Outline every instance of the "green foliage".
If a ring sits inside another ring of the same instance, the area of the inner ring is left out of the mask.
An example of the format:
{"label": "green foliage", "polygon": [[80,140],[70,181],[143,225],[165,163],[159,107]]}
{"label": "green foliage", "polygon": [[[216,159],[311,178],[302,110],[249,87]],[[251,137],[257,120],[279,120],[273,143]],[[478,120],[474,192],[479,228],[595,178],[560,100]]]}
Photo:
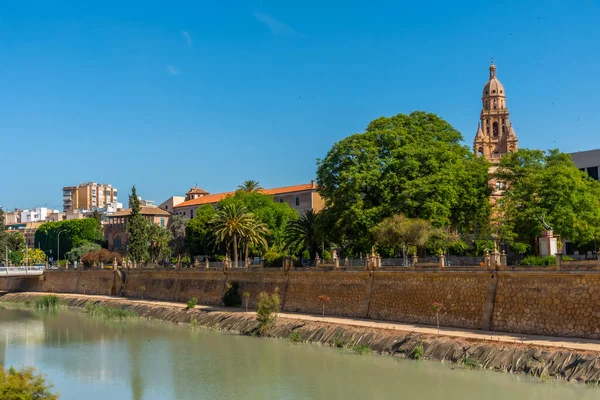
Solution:
{"label": "green foliage", "polygon": [[133,186],[129,198],[130,210],[130,214],[127,218],[127,232],[128,240],[127,247],[129,255],[134,262],[143,262],[148,259],[149,254],[148,251],[148,222],[141,214],[141,205],[135,186]]}
{"label": "green foliage", "polygon": [[423,359],[424,355],[424,348],[422,344],[420,343],[413,348],[413,349],[410,355],[410,358],[417,360],[419,360]]}
{"label": "green foliage", "polygon": [[288,337],[288,340],[294,343],[299,343],[303,341],[302,336],[299,331],[294,331],[293,333],[292,331]]}
{"label": "green foliage", "polygon": [[169,259],[171,252],[170,244],[173,237],[171,231],[152,222],[148,221],[146,224],[146,236],[149,244],[148,251],[150,258],[153,263],[159,263]]}
{"label": "green foliage", "polygon": [[223,243],[227,246],[228,252],[231,247],[233,250],[233,260],[234,266],[238,266],[238,246],[240,238],[245,234],[251,225],[254,218],[253,214],[249,213],[246,208],[238,203],[226,203],[219,207],[213,222],[214,234],[218,243]]}
{"label": "green foliage", "polygon": [[297,254],[304,249],[308,249],[310,257],[307,259],[315,259],[318,251],[319,246],[324,240],[323,230],[319,215],[312,210],[307,210],[304,214],[300,215],[299,219],[291,220],[288,225],[285,232],[285,247],[289,249],[293,254]]}
{"label": "green foliage", "polygon": [[79,260],[89,253],[100,250],[101,248],[100,244],[90,242],[86,240],[81,241],[79,245],[71,250],[65,254],[66,258],[71,262],[74,262],[75,260]]}
{"label": "green foliage", "polygon": [[101,306],[91,303],[87,303],[85,307],[85,312],[86,312],[93,316],[97,316],[106,318],[111,319],[128,319],[140,317],[137,313],[133,311],[124,309]]}
{"label": "green foliage", "polygon": [[58,400],[58,395],[52,393],[51,390],[53,386],[47,383],[42,375],[36,375],[33,367],[25,368],[17,370],[12,367],[7,370],[0,368],[0,398],[3,400]]}
{"label": "green foliage", "polygon": [[287,256],[284,254],[269,251],[271,252],[264,253],[263,260],[263,266],[266,267],[278,268],[282,267],[286,258],[291,258],[292,262],[295,267],[301,267],[302,265],[301,261],[297,257],[293,256]]}
{"label": "green foliage", "polygon": [[243,182],[243,184],[238,186],[238,190],[239,190],[250,193],[254,192],[258,192],[262,190],[262,188],[259,183],[258,181],[252,180],[247,180]]}
{"label": "green foliage", "polygon": [[414,112],[409,115],[399,114],[390,118],[383,117],[371,122],[364,133],[352,135],[336,143],[323,159],[318,161],[317,178],[320,193],[325,201],[327,208],[321,212],[328,223],[328,230],[350,240],[355,251],[369,252],[374,241],[364,232],[370,232],[375,225],[391,215],[402,214],[409,218],[420,218],[431,222],[434,227],[460,227],[466,232],[477,231],[487,224],[490,211],[488,177],[488,162],[473,155],[470,149],[461,144],[462,136],[448,123],[435,115],[422,112]]}
{"label": "green foliage", "polygon": [[193,297],[192,299],[187,302],[186,310],[195,308],[196,304],[197,306],[198,301],[196,297]]}
{"label": "green foliage", "polygon": [[520,263],[520,265],[525,266],[551,266],[556,265],[556,256],[548,256],[544,257],[534,256],[526,256]]}
{"label": "green foliage", "polygon": [[479,363],[474,359],[470,357],[465,357],[461,362],[462,366],[472,369],[477,369],[481,368],[481,364]]}
{"label": "green foliage", "polygon": [[[39,226],[35,234],[35,244],[45,253],[49,255],[51,249],[55,259],[57,248],[58,240],[60,241],[60,256],[61,260],[70,250],[85,243],[102,243],[103,237],[101,227],[97,220],[92,218],[85,218],[83,219],[70,220],[55,222],[47,222]],[[58,235],[62,231],[59,240]]]}
{"label": "green foliage", "polygon": [[305,260],[310,260],[310,254],[309,250],[305,249],[302,253],[302,258]]}
{"label": "green foliage", "polygon": [[180,215],[172,215],[169,229],[171,233],[171,239],[169,244],[171,251],[171,253],[177,257],[186,255],[188,250],[187,244],[186,231],[186,226],[189,220]]}
{"label": "green foliage", "polygon": [[199,323],[197,319],[193,317],[192,317],[190,321],[190,323],[193,329],[197,329],[199,327]]}
{"label": "green foliage", "polygon": [[224,305],[228,307],[232,307],[241,306],[242,302],[239,292],[239,283],[234,281],[235,282],[228,283],[224,294],[222,300]]}
{"label": "green foliage", "polygon": [[535,239],[544,229],[539,220],[540,215],[563,238],[578,243],[592,242],[595,236],[600,238],[600,183],[588,177],[575,166],[568,155],[555,150],[545,152],[537,150],[521,149],[517,152],[508,154],[503,157],[496,174],[497,179],[506,184],[506,189],[499,203],[499,207],[502,223],[497,234],[502,239],[535,245]]}
{"label": "green foliage", "polygon": [[327,250],[323,250],[321,255],[321,259],[324,260],[332,260],[332,256],[330,252]]}
{"label": "green foliage", "polygon": [[343,348],[347,346],[347,342],[339,332],[333,339],[333,343],[334,347],[341,348]]}
{"label": "green foliage", "polygon": [[395,215],[385,219],[376,225],[373,231],[374,236],[377,243],[382,246],[394,249],[407,249],[411,247],[420,247],[424,246],[432,232],[431,224],[427,221],[420,219],[416,219],[408,218],[402,215]]}
{"label": "green foliage", "polygon": [[259,324],[259,333],[264,334],[275,326],[280,305],[280,299],[278,290],[276,289],[274,293],[269,294],[263,291],[259,293],[259,296],[257,304],[257,314],[256,319]]}
{"label": "green foliage", "polygon": [[520,254],[524,254],[527,253],[530,247],[530,245],[526,243],[516,242],[511,245],[511,249]]}
{"label": "green foliage", "polygon": [[211,221],[215,218],[216,212],[215,208],[208,203],[197,208],[195,216],[187,222],[185,230],[186,232],[186,240],[188,249],[191,255],[209,255],[213,254],[213,248],[212,244],[214,237],[212,232]]}
{"label": "green foliage", "polygon": [[45,263],[46,259],[46,255],[41,249],[35,248],[27,251],[23,250],[21,253],[21,257],[22,263],[30,265]]}
{"label": "green foliage", "polygon": [[360,355],[370,354],[372,352],[371,348],[367,345],[355,345],[352,347],[352,351]]}
{"label": "green foliage", "polygon": [[46,309],[50,310],[57,309],[60,305],[60,301],[58,297],[54,295],[44,295],[35,299],[34,304],[35,307],[41,309]]}

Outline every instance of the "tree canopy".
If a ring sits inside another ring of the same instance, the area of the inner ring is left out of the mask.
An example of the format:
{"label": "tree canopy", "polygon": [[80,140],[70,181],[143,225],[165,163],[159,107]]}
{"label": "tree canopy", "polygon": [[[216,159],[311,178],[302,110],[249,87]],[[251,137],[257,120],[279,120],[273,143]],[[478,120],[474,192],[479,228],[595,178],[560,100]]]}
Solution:
{"label": "tree canopy", "polygon": [[448,123],[434,114],[422,112],[414,112],[409,115],[399,114],[390,118],[382,117],[371,122],[364,133],[352,135],[334,144],[324,159],[318,161],[317,178],[320,193],[327,204],[322,217],[332,225],[327,229],[340,237],[337,241],[352,239],[354,248],[363,251],[369,251],[374,239],[368,234],[374,226],[385,218],[395,214],[402,214],[409,218],[421,218],[431,222],[434,227],[459,227],[466,231],[475,231],[487,223],[490,211],[488,177],[488,163],[481,158],[475,157],[468,148],[460,144],[462,135]]}
{"label": "tree canopy", "polygon": [[129,256],[136,262],[142,262],[147,260],[149,255],[148,250],[149,250],[148,235],[147,222],[141,214],[141,204],[135,186],[133,186],[129,197],[130,213],[127,222],[127,231],[128,239],[127,248]]}
{"label": "tree canopy", "polygon": [[214,218],[216,214],[215,208],[208,203],[197,208],[194,217],[187,222],[185,230],[186,234],[186,241],[189,252],[192,256],[201,255],[213,255],[213,246],[214,236],[212,232],[211,222]]}
{"label": "tree canopy", "polygon": [[496,173],[497,180],[505,183],[506,189],[498,204],[498,218],[500,222],[497,234],[503,240],[535,244],[535,239],[544,229],[540,221],[541,216],[551,226],[556,234],[560,234],[563,239],[570,240],[579,244],[585,244],[593,241],[595,236],[600,238],[600,183],[590,178],[575,166],[568,155],[555,150],[547,151],[521,149],[517,152],[505,154]]}
{"label": "tree canopy", "polygon": [[[86,219],[69,220],[57,222],[46,222],[39,226],[35,234],[35,245],[44,251],[48,255],[53,254],[56,258],[56,253],[58,241],[60,241],[60,257],[64,258],[67,252],[85,242],[102,243],[103,237],[100,224],[96,219],[90,218],[84,218]],[[57,237],[60,231],[60,239]]]}

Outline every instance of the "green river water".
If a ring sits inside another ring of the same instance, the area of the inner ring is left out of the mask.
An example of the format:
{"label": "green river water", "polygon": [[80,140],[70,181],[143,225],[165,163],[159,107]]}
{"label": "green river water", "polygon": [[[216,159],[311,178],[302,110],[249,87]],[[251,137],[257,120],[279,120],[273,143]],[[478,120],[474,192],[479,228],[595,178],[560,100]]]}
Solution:
{"label": "green river water", "polygon": [[141,320],[120,322],[91,317],[81,312],[65,310],[54,313],[44,313],[29,309],[0,307],[0,361],[6,366],[33,366],[51,381],[63,399],[107,400],[134,399],[405,399],[479,400],[484,399],[534,400],[539,399],[600,399],[600,389],[562,382],[545,382],[527,377],[487,371],[467,370],[436,362],[404,360],[389,356],[354,354],[350,351],[308,344],[293,344],[284,340],[254,338],[173,325],[161,322]]}

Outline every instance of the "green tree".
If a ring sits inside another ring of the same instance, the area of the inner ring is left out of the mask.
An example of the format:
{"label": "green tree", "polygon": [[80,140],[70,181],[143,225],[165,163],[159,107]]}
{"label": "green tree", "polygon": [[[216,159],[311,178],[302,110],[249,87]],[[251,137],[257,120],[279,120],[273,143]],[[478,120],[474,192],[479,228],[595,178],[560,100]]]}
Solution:
{"label": "green tree", "polygon": [[0,235],[4,235],[2,240],[3,244],[0,248],[0,253],[2,256],[0,262],[5,262],[7,256],[8,257],[9,263],[13,265],[20,265],[22,261],[22,253],[25,249],[26,240],[24,235],[19,232],[6,232],[2,231]]}
{"label": "green tree", "polygon": [[2,255],[6,251],[7,241],[7,233],[5,232],[6,228],[5,223],[5,218],[3,209],[0,206],[0,252]]}
{"label": "green tree", "polygon": [[189,253],[193,256],[200,255],[204,255],[208,256],[213,254],[213,250],[214,235],[212,231],[211,223],[215,217],[216,211],[214,207],[208,203],[197,208],[193,219],[188,220],[185,228],[187,245]]}
{"label": "green tree", "polygon": [[401,249],[403,253],[404,264],[406,267],[406,251],[412,248],[424,247],[432,232],[432,227],[431,223],[425,220],[408,218],[403,215],[395,215],[385,219],[375,226],[373,231],[376,242],[380,245],[394,249]]}
{"label": "green tree", "polygon": [[246,230],[241,237],[241,242],[244,247],[244,260],[246,267],[249,263],[249,248],[251,244],[255,249],[260,248],[266,251],[268,247],[268,243],[266,237],[269,233],[269,230],[266,224],[258,220],[254,216],[249,222]]}
{"label": "green tree", "polygon": [[128,216],[127,227],[128,242],[127,246],[129,256],[136,262],[142,262],[148,259],[148,236],[147,221],[141,214],[141,205],[135,186],[133,186],[129,197],[130,211],[130,215]]}
{"label": "green tree", "polygon": [[172,254],[177,257],[181,256],[185,256],[187,253],[186,226],[188,222],[188,219],[180,215],[172,215],[169,229],[171,233],[172,238],[169,244]]}
{"label": "green tree", "polygon": [[245,207],[249,213],[252,213],[257,221],[263,222],[267,225],[269,232],[267,236],[267,240],[269,248],[279,252],[283,249],[284,245],[286,227],[289,221],[298,219],[298,214],[287,202],[281,203],[273,201],[273,196],[262,193],[253,192],[249,193],[242,191],[238,191],[233,195],[221,200],[218,204],[218,210],[228,204],[234,204]]}
{"label": "green tree", "polygon": [[369,252],[373,239],[367,234],[374,226],[385,218],[397,214],[403,214],[409,218],[420,218],[430,221],[434,227],[457,227],[466,232],[481,229],[489,219],[488,163],[482,158],[475,157],[469,148],[461,145],[462,135],[448,123],[434,114],[422,112],[414,112],[409,115],[399,114],[390,118],[382,117],[371,122],[364,133],[352,135],[336,143],[323,159],[318,161],[317,177],[320,193],[325,201],[324,219],[334,224],[328,228],[352,243],[356,250]]}
{"label": "green tree", "polygon": [[218,209],[213,221],[214,233],[218,242],[225,243],[228,250],[232,248],[233,254],[234,266],[238,267],[238,260],[239,240],[247,231],[254,217],[251,213],[248,213],[246,207],[234,203],[232,204],[225,204]]}
{"label": "green tree", "polygon": [[147,222],[146,234],[149,244],[149,254],[153,263],[157,263],[163,261],[171,255],[170,243],[173,237],[172,233],[169,230],[151,222]]}
{"label": "green tree", "polygon": [[258,181],[252,180],[247,180],[243,182],[243,184],[238,186],[238,190],[239,190],[250,193],[253,192],[257,192],[261,190],[262,190],[262,188],[259,183]]}
{"label": "green tree", "polygon": [[101,227],[97,220],[92,218],[84,218],[86,219],[71,220],[55,222],[47,222],[39,226],[35,234],[35,245],[40,248],[49,256],[51,250],[56,258],[57,245],[60,241],[60,257],[64,258],[65,254],[73,248],[85,242],[102,243],[103,237]]}
{"label": "green tree", "polygon": [[46,259],[46,254],[40,249],[33,248],[26,251],[25,250],[21,251],[21,260],[29,265],[45,263]]}
{"label": "green tree", "polygon": [[18,370],[11,367],[7,370],[0,368],[0,398],[4,400],[57,400],[58,396],[50,391],[52,387],[52,384],[47,384],[43,376],[35,374],[35,370],[31,367]]}
{"label": "green tree", "polygon": [[546,152],[537,150],[520,149],[517,153],[510,153],[504,156],[496,173],[496,179],[507,186],[498,204],[498,220],[502,222],[495,232],[498,238],[511,242],[515,241],[528,244],[535,249],[535,239],[544,229],[540,221],[540,216],[565,240],[570,240],[579,244],[593,242],[595,236],[600,238],[600,183],[590,178],[575,167],[568,154],[560,153],[557,149]]}
{"label": "green tree", "polygon": [[300,252],[304,249],[308,249],[311,260],[315,260],[319,246],[323,241],[323,237],[318,214],[311,210],[307,210],[305,214],[300,215],[299,219],[291,221],[288,225],[286,232],[286,247],[296,253]]}
{"label": "green tree", "polygon": [[83,241],[76,247],[75,247],[65,254],[66,259],[72,262],[79,260],[87,254],[96,251],[100,250],[101,246],[98,244],[87,241]]}

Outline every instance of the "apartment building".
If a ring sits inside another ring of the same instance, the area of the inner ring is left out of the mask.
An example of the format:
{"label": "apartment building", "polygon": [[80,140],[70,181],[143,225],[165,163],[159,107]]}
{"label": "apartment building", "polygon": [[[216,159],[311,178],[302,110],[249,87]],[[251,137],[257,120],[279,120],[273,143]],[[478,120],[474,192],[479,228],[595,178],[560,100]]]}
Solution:
{"label": "apartment building", "polygon": [[63,208],[64,212],[69,213],[78,210],[92,210],[105,207],[112,203],[116,203],[118,199],[117,189],[112,187],[110,184],[100,184],[93,182],[89,182],[87,183],[83,183],[77,186],[73,186],[63,187]]}
{"label": "apartment building", "polygon": [[600,161],[600,148],[595,150],[591,150],[572,153],[570,155],[573,162],[581,171],[586,172],[592,179],[599,180]]}

